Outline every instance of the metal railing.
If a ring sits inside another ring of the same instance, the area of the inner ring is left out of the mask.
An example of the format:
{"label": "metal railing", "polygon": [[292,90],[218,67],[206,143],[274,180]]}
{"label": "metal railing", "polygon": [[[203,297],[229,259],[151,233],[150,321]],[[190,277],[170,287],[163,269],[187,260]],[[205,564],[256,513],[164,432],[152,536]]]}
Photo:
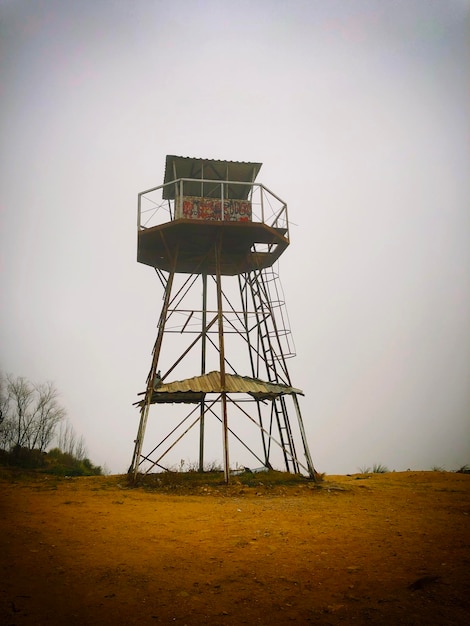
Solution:
{"label": "metal railing", "polygon": [[[179,218],[188,216],[184,214],[183,204],[191,199],[196,205],[201,201],[216,207],[218,213],[208,219],[219,219],[223,221],[231,219],[229,212],[243,204],[249,205],[249,217],[244,216],[243,220],[258,223],[262,223],[274,228],[284,230],[288,239],[288,216],[286,203],[269,189],[260,183],[181,178],[138,193],[138,230],[148,229]],[[205,217],[198,216],[199,221]]]}

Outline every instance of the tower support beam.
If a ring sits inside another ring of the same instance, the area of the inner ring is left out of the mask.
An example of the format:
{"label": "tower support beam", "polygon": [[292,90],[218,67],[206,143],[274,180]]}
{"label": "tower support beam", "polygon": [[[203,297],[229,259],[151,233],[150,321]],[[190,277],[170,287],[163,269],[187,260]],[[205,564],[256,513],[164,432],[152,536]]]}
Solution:
{"label": "tower support beam", "polygon": [[224,467],[224,480],[227,485],[230,480],[229,453],[228,430],[227,401],[225,374],[225,357],[224,334],[221,273],[220,268],[220,260],[222,244],[222,233],[216,248],[216,283],[217,299],[218,321],[219,355],[220,377],[222,393],[221,394],[222,419],[223,427],[223,445]]}
{"label": "tower support beam", "polygon": [[158,324],[158,332],[153,351],[151,367],[147,379],[147,384],[144,403],[141,408],[141,414],[138,432],[135,445],[132,462],[128,472],[132,472],[135,480],[137,476],[148,417],[152,396],[156,385],[157,369],[166,323],[171,294],[175,272],[173,270],[169,275],[165,290],[164,302]]}

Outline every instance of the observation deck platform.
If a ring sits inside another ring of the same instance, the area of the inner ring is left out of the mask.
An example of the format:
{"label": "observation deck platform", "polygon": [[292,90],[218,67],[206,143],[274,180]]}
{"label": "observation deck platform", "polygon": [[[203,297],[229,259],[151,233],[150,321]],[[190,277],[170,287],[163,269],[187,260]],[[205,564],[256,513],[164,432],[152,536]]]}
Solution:
{"label": "observation deck platform", "polygon": [[138,232],[138,262],[166,271],[174,270],[178,273],[204,274],[213,275],[217,274],[217,259],[219,258],[219,270],[221,275],[237,275],[272,266],[290,243],[286,238],[286,229],[273,228],[263,223],[239,222],[198,221],[187,219],[179,219]]}
{"label": "observation deck platform", "polygon": [[264,269],[273,265],[289,244],[287,206],[279,197],[259,183],[254,182],[261,165],[256,163],[211,160],[180,157],[169,155],[166,159],[165,179],[163,185],[141,192],[138,197],[138,262],[165,271],[174,271],[178,273],[236,275]]}

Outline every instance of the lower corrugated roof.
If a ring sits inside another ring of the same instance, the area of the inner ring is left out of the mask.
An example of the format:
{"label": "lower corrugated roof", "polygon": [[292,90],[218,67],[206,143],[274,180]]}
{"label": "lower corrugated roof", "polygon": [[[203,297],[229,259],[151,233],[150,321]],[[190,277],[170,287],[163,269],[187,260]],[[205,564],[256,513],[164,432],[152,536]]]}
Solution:
{"label": "lower corrugated roof", "polygon": [[[258,399],[267,399],[286,394],[304,394],[301,390],[284,384],[268,382],[249,377],[225,373],[225,389],[222,389],[220,371],[213,371],[206,374],[168,383],[162,383],[155,391],[152,397],[152,403],[179,402],[200,402],[207,393],[220,393],[224,391],[228,393],[246,393]],[[136,404],[142,404],[141,400]]]}

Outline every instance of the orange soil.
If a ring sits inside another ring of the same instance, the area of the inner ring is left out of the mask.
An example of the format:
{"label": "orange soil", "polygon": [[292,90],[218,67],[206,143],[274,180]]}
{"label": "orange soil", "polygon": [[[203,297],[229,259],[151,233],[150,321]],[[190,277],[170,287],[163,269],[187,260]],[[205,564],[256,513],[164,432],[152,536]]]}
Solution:
{"label": "orange soil", "polygon": [[62,479],[40,476],[26,478],[4,472],[0,476],[0,501],[1,505],[0,624],[16,626],[170,624],[252,625],[301,624],[470,624],[470,476],[456,473],[422,472],[390,473],[359,480],[354,476],[328,477],[320,490],[312,484],[269,489],[265,486],[200,487],[184,495],[128,488],[123,476]]}

